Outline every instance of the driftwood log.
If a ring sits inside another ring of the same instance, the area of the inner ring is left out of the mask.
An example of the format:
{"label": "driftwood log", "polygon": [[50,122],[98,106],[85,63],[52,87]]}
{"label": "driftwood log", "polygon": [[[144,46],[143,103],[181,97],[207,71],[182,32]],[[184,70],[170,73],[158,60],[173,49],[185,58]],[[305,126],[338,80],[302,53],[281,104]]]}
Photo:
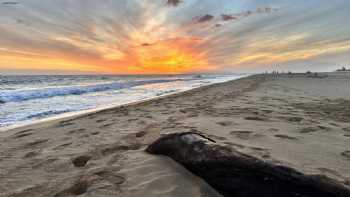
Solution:
{"label": "driftwood log", "polygon": [[216,144],[214,141],[200,134],[190,132],[182,133],[170,134],[160,138],[148,147],[145,151],[151,154],[164,155],[169,157],[181,164],[190,171],[204,180],[224,196],[229,197],[324,197],[350,197],[350,190],[345,186],[327,177],[318,175],[308,175],[291,168],[266,162],[262,160],[240,153],[229,147]]}

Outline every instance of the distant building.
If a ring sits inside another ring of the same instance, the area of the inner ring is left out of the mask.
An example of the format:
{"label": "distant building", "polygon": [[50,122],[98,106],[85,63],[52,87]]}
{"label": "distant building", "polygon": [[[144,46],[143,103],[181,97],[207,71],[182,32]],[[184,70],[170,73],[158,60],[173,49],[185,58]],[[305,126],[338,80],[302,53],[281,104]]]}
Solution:
{"label": "distant building", "polygon": [[347,67],[342,67],[342,68],[337,70],[337,72],[343,72],[350,71],[350,69],[345,68]]}

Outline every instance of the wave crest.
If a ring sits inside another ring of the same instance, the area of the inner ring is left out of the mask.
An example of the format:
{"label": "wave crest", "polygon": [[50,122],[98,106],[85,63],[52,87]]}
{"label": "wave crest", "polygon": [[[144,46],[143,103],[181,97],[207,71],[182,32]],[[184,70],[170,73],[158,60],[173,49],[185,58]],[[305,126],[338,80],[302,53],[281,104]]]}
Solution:
{"label": "wave crest", "polygon": [[18,102],[30,100],[35,99],[49,98],[59,96],[80,95],[89,93],[106,91],[115,90],[134,87],[149,84],[162,83],[178,81],[184,79],[167,79],[165,80],[160,79],[156,80],[133,81],[129,82],[118,82],[105,84],[101,84],[84,86],[60,87],[54,88],[49,88],[30,90],[10,91],[4,92],[0,92],[0,103],[14,102]]}

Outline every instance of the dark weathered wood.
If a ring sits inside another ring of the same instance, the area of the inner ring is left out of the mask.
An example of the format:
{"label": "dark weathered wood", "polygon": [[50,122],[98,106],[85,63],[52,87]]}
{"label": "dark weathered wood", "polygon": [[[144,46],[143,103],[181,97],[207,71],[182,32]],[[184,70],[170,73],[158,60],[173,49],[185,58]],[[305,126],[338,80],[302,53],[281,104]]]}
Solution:
{"label": "dark weathered wood", "polygon": [[269,197],[273,196],[280,197],[350,197],[350,190],[341,184],[329,178],[322,176],[306,175],[294,169],[287,167],[265,162],[259,159],[240,153],[229,147],[216,144],[211,140],[202,135],[195,133],[190,132],[186,133],[180,133],[167,135],[157,140],[146,149],[148,153],[153,154],[166,155],[184,166],[190,171],[203,179],[223,195],[229,197]]}

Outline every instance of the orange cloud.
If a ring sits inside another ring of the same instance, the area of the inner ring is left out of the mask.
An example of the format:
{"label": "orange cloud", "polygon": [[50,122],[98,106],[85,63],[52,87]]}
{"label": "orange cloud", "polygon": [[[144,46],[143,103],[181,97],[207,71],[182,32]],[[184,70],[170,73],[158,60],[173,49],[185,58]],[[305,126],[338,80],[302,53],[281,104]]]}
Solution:
{"label": "orange cloud", "polygon": [[[100,73],[136,74],[204,72],[226,70],[232,66],[260,65],[321,58],[325,55],[343,53],[350,50],[347,35],[343,28],[327,28],[323,20],[317,21],[315,17],[324,13],[315,10],[315,14],[302,13],[297,18],[293,17],[292,10],[281,11],[279,15],[273,16],[273,12],[280,11],[272,6],[256,7],[250,10],[236,10],[240,8],[233,3],[234,7],[216,7],[212,10],[212,6],[216,4],[209,0],[188,2],[186,6],[178,6],[186,0],[170,0],[148,1],[128,0],[127,3],[112,2],[105,5],[92,1],[87,4],[87,8],[92,9],[91,15],[81,18],[81,13],[76,11],[79,2],[70,7],[59,1],[48,4],[48,9],[64,8],[69,7],[61,12],[52,14],[44,9],[33,9],[34,4],[21,4],[25,9],[16,11],[8,6],[1,6],[6,11],[0,25],[0,68],[28,69],[75,70]],[[308,33],[301,36],[299,31]],[[111,10],[106,9],[106,5],[110,6]],[[266,15],[270,17],[257,17]],[[308,22],[303,25],[306,18]]]}
{"label": "orange cloud", "polygon": [[[143,43],[131,48],[124,53],[128,55],[126,55],[122,58],[113,62],[117,65],[122,65],[127,68],[128,68],[129,72],[133,72],[138,73],[138,72],[147,73],[183,73],[201,70],[206,67],[210,67],[208,60],[207,54],[196,47],[204,41],[201,39],[192,37],[188,38],[179,37],[179,38],[168,39],[159,41],[154,43]],[[117,66],[114,66],[116,71],[121,69]]]}

